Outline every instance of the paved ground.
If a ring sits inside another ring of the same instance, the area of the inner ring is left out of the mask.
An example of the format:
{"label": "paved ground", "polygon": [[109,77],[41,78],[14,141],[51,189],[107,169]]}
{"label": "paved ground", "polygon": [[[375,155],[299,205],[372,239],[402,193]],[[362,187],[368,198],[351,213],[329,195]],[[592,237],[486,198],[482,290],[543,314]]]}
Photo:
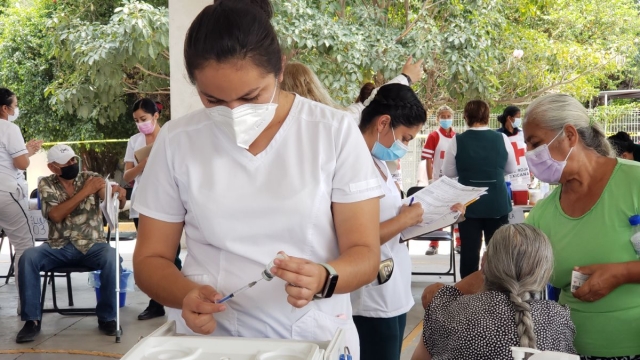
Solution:
{"label": "paved ground", "polygon": [[[104,359],[111,354],[124,354],[143,336],[147,335],[165,322],[167,318],[161,318],[145,321],[138,321],[137,316],[147,305],[148,297],[136,288],[134,292],[127,293],[126,306],[121,309],[121,320],[124,333],[120,344],[116,344],[113,337],[108,337],[100,334],[97,328],[97,321],[96,317],[72,316],[64,316],[48,313],[44,315],[41,334],[35,342],[25,345],[15,344],[15,337],[23,324],[16,312],[18,297],[13,279],[5,286],[4,279],[0,279],[0,360],[11,360],[15,359],[26,360],[85,360]],[[402,360],[408,360],[420,338],[420,323],[423,313],[420,303],[420,296],[425,286],[436,281],[449,282],[453,280],[449,277],[443,279],[433,276],[420,276],[413,279],[412,289],[417,305],[409,312],[405,332],[405,343],[403,347]],[[423,255],[426,248],[426,244],[415,243],[410,246],[414,270],[425,271],[441,271],[448,269],[448,254],[428,257]],[[95,307],[95,292],[87,283],[87,274],[72,274],[74,300],[77,307]],[[121,251],[125,268],[131,268],[131,258],[136,241],[122,242]],[[6,243],[0,252],[0,274],[5,275],[9,267],[8,247]],[[67,305],[66,282],[61,279],[56,282],[60,305]],[[40,351],[67,351],[70,350],[92,351],[101,353],[93,355],[71,355],[67,353],[36,353]],[[49,308],[51,305],[51,295],[48,289],[47,299]],[[443,243],[441,254],[447,252]]]}

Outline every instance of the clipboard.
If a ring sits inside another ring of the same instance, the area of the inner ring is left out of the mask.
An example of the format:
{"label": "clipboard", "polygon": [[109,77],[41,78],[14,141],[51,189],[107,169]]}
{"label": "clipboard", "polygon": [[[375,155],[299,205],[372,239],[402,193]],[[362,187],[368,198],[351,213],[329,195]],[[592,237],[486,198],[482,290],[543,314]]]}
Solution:
{"label": "clipboard", "polygon": [[151,144],[141,148],[134,152],[134,156],[136,160],[138,163],[148,158],[150,154],[153,144]]}

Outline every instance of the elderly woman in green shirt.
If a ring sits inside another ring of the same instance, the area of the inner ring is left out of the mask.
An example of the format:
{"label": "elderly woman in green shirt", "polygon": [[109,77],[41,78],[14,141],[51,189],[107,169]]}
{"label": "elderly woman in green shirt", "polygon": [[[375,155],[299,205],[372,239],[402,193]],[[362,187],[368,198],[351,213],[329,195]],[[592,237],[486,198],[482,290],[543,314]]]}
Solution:
{"label": "elderly woman in green shirt", "polygon": [[[585,109],[575,98],[561,94],[553,94],[537,99],[527,109],[523,129],[528,151],[526,155],[530,169],[537,178],[544,182],[560,184],[549,196],[535,206],[526,221],[543,231],[550,239],[553,249],[555,266],[551,284],[561,289],[560,302],[569,306],[576,329],[575,347],[584,359],[640,359],[640,263],[630,240],[633,230],[629,222],[630,216],[640,213],[640,163],[614,158],[610,145],[601,129],[591,122]],[[589,276],[588,280],[574,292],[571,291],[571,279],[573,270]]]}

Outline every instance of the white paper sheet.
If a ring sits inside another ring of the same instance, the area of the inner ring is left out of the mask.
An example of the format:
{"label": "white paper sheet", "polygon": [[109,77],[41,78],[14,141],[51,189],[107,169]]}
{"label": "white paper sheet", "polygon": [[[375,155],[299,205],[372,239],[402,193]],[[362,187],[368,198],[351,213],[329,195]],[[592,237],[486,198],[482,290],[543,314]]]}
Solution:
{"label": "white paper sheet", "polygon": [[423,234],[437,230],[455,223],[461,214],[450,210],[452,206],[458,203],[465,204],[469,204],[476,200],[482,195],[486,194],[487,188],[478,188],[465,186],[460,184],[456,181],[444,176],[433,183],[413,195],[403,200],[403,204],[409,205],[413,199],[414,203],[420,203],[424,210],[423,220],[421,224],[405,229],[401,234],[402,239],[407,240]]}

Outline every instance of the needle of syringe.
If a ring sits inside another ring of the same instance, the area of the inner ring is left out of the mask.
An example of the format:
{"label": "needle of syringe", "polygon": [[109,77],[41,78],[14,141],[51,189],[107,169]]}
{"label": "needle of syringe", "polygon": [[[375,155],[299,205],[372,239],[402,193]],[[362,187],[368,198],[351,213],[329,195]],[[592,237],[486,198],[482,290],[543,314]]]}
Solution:
{"label": "needle of syringe", "polygon": [[217,301],[216,303],[219,304],[223,303],[231,299],[241,292],[250,288],[256,285],[256,283],[263,279],[259,279],[257,280],[252,282],[237,290]]}

